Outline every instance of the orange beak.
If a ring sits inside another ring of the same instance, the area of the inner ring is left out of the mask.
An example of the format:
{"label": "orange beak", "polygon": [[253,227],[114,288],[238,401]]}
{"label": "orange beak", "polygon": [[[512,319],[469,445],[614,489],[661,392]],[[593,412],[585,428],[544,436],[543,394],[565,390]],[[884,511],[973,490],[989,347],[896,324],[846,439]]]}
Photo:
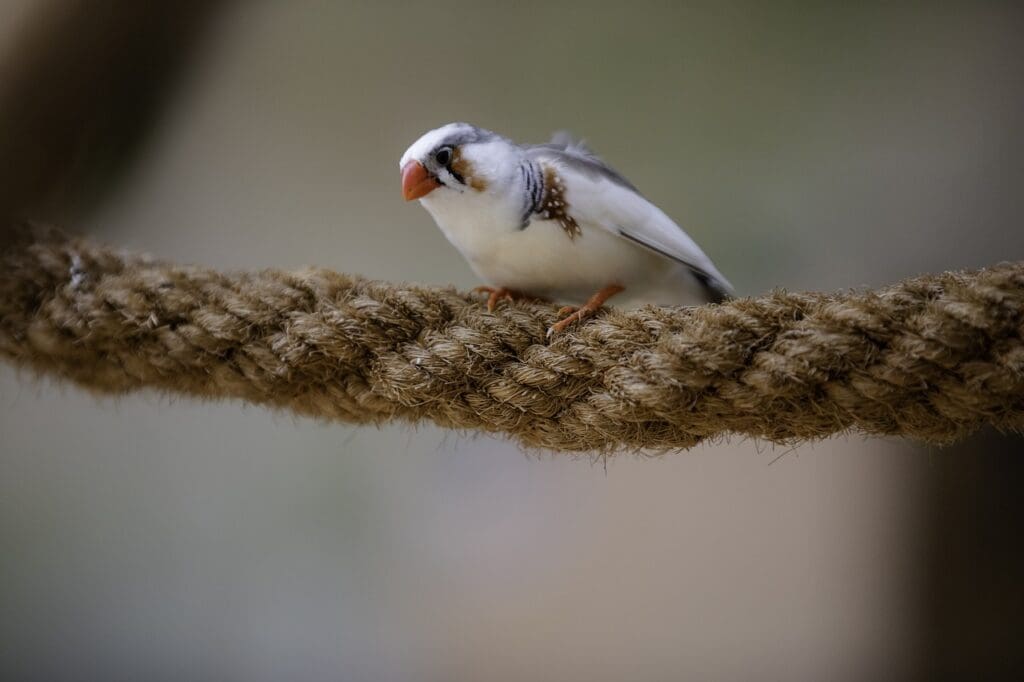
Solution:
{"label": "orange beak", "polygon": [[421,198],[440,186],[439,181],[428,173],[422,164],[412,159],[402,168],[402,189],[405,200],[409,201]]}

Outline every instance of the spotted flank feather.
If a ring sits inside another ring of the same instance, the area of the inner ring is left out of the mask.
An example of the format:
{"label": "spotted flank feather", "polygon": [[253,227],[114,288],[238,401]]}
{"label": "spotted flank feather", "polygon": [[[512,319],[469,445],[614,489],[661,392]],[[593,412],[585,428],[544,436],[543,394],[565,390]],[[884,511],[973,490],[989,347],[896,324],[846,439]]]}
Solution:
{"label": "spotted flank feather", "polygon": [[543,172],[544,184],[543,198],[536,212],[540,218],[557,222],[570,238],[574,239],[582,233],[578,223],[569,212],[569,208],[565,198],[565,184],[555,169],[546,165]]}

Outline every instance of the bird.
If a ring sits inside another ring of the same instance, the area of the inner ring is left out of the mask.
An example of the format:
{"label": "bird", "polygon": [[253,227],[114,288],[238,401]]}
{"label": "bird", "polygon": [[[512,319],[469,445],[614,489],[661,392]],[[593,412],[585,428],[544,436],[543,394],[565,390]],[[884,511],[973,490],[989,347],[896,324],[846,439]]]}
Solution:
{"label": "bird", "polygon": [[696,243],[675,221],[641,194],[635,186],[596,155],[586,144],[561,131],[547,143],[522,145],[492,131],[458,121],[426,132],[405,151],[399,162],[404,200],[420,202],[452,245],[461,253],[477,276],[486,283],[473,291],[486,294],[489,312],[504,300],[530,299],[566,303],[547,332],[549,337],[595,314],[614,295],[617,302],[689,305],[720,302],[734,296],[733,287]]}

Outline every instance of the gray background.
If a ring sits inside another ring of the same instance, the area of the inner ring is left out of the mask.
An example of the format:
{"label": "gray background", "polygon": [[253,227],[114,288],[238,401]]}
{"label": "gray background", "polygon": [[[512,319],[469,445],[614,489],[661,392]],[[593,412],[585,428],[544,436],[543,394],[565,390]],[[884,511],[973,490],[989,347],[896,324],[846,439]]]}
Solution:
{"label": "gray background", "polygon": [[[900,441],[851,435],[788,450],[738,438],[653,460],[629,455],[602,462],[520,451],[502,440],[400,425],[372,428],[320,423],[232,403],[204,404],[146,393],[105,400],[3,367],[0,373],[0,671],[24,679],[452,680],[877,679],[913,676],[927,650],[922,574],[925,482],[935,467],[959,455]],[[322,266],[384,279],[474,286],[473,274],[419,206],[400,201],[397,159],[420,133],[450,120],[467,120],[524,141],[540,141],[558,127],[576,131],[690,232],[744,295],[776,288],[829,290],[879,285],[922,272],[977,266],[1023,257],[1021,15],[1009,2],[897,8],[824,4],[421,3],[243,2],[222,14],[179,94],[116,195],[78,226],[102,240],[179,261],[229,268]],[[0,50],[37,2],[3,0]]]}

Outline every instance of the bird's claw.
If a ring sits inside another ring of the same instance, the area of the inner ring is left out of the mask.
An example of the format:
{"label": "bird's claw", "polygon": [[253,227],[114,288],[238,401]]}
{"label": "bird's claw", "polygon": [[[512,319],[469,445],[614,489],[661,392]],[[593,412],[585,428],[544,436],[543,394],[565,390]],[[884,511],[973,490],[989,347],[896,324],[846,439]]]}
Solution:
{"label": "bird's claw", "polygon": [[573,323],[583,321],[592,316],[602,308],[607,299],[624,290],[623,286],[616,284],[612,284],[603,288],[595,294],[581,307],[565,306],[559,309],[557,316],[561,319],[549,327],[545,336],[549,339],[556,334],[560,333]]}
{"label": "bird's claw", "polygon": [[486,305],[488,312],[493,312],[498,302],[502,300],[514,301],[529,298],[520,292],[502,287],[492,287],[484,285],[473,288],[473,293],[488,293]]}
{"label": "bird's claw", "polygon": [[557,312],[557,316],[562,319],[550,326],[545,337],[550,338],[556,334],[563,332],[567,327],[576,322],[580,322],[593,315],[602,307],[596,306],[585,305],[579,308],[572,306],[566,306],[562,308]]}

